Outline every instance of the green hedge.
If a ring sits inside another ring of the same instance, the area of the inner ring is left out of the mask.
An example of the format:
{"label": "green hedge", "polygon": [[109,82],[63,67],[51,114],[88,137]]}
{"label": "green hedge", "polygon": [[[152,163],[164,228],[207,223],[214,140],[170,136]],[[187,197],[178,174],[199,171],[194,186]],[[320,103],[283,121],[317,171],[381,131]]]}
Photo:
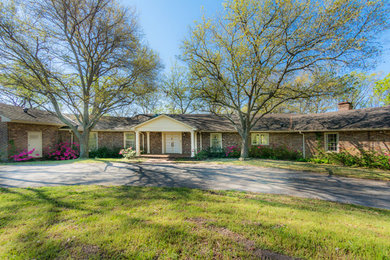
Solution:
{"label": "green hedge", "polygon": [[381,169],[390,170],[390,154],[374,152],[375,151],[367,151],[361,149],[359,154],[352,154],[345,151],[336,153],[328,153],[321,151],[316,155],[312,158],[310,158],[310,161],[317,163],[337,164],[352,167],[357,167],[376,168]]}
{"label": "green hedge", "polygon": [[96,150],[90,151],[89,153],[89,157],[92,158],[121,158],[124,157],[120,154],[119,153],[122,148],[111,148],[103,147]]}

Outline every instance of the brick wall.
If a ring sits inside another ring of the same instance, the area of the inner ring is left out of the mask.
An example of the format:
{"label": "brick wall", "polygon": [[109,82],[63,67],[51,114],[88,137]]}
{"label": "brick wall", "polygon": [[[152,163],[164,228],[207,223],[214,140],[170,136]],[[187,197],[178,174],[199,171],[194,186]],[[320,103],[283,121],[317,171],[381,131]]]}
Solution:
{"label": "brick wall", "polygon": [[8,145],[8,127],[6,122],[1,122],[1,116],[0,119],[0,160],[6,160],[8,157],[8,153],[7,149]]}
{"label": "brick wall", "polygon": [[183,132],[182,135],[182,154],[190,156],[191,154],[191,133],[189,132]]}
{"label": "brick wall", "polygon": [[150,150],[151,154],[162,154],[162,136],[161,132],[150,132]]}
{"label": "brick wall", "polygon": [[[241,145],[241,138],[238,133],[222,133],[222,145],[224,148],[228,146],[234,146],[232,145],[239,146]],[[206,132],[202,132],[204,133],[201,133],[202,137],[202,149],[208,149],[210,146],[210,133]],[[198,135],[198,147],[200,150],[200,138]]]}
{"label": "brick wall", "polygon": [[[38,125],[29,124],[13,123],[8,123],[8,139],[13,142],[16,152],[21,151],[28,148],[28,136],[27,131],[42,131],[42,146],[43,152],[47,147],[51,147],[59,142],[58,126]],[[9,146],[8,148],[9,152],[13,147]]]}
{"label": "brick wall", "polygon": [[297,133],[270,133],[269,136],[269,145],[274,146],[284,146],[292,150],[302,151],[303,149],[303,138],[301,134]]}
{"label": "brick wall", "polygon": [[123,148],[124,146],[124,133],[122,132],[98,132],[98,146],[99,148],[106,147],[110,149],[119,148]]}
{"label": "brick wall", "polygon": [[209,148],[210,146],[210,133],[204,132],[206,133],[201,133],[202,137],[202,149],[204,150]]}
{"label": "brick wall", "polygon": [[241,146],[241,142],[242,143],[240,135],[237,133],[222,133],[222,145],[224,148],[230,146]]}
{"label": "brick wall", "polygon": [[[72,138],[71,137],[71,132],[67,131],[59,131],[58,134],[58,138],[59,142],[66,142],[70,143]],[[72,141],[76,142],[76,140],[74,140]]]}

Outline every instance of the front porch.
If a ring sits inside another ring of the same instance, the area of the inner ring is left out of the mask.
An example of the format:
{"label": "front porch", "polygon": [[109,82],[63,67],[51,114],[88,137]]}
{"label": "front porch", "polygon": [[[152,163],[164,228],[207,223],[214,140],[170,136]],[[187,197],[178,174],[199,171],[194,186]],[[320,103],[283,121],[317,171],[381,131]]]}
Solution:
{"label": "front porch", "polygon": [[173,119],[164,115],[160,115],[150,120],[135,127],[135,141],[136,155],[139,156],[154,156],[158,155],[190,157],[194,157],[195,153],[198,149],[198,133],[195,128]]}

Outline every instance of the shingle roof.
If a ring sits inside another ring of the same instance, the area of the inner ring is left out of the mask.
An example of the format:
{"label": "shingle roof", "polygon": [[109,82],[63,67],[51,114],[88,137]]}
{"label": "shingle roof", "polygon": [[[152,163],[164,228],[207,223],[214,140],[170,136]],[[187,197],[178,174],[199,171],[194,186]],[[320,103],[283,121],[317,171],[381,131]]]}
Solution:
{"label": "shingle roof", "polygon": [[36,123],[53,124],[64,125],[64,123],[58,119],[58,117],[53,114],[49,112],[37,109],[28,109],[25,113],[23,108],[11,105],[5,104],[0,103],[0,115],[1,115],[13,121],[19,121]]}
{"label": "shingle roof", "polygon": [[[315,114],[270,114],[263,117],[254,127],[251,131],[318,131],[341,130],[386,129],[390,129],[390,105],[385,107],[371,108]],[[202,131],[236,131],[232,123],[227,119],[221,116],[206,114],[165,114],[168,116],[195,128]],[[30,108],[26,114],[22,108],[4,104],[0,104],[0,114],[12,120],[64,125],[57,117],[50,113],[45,111]],[[121,117],[103,116],[99,122],[95,126],[94,130],[125,131],[131,130],[134,126],[147,121],[158,115],[138,115],[134,117]]]}
{"label": "shingle roof", "polygon": [[[316,131],[339,130],[379,129],[390,129],[390,105],[384,107],[360,109],[314,114],[269,114],[260,119],[251,131]],[[170,114],[169,116],[180,121],[203,131],[236,131],[230,120],[220,116],[205,114],[197,114],[175,115]]]}
{"label": "shingle roof", "polygon": [[95,124],[94,130],[104,130],[123,131],[127,131],[131,128],[135,126],[152,118],[154,117],[151,115],[136,115],[138,116],[130,117],[119,117],[107,116],[103,116],[96,125]]}

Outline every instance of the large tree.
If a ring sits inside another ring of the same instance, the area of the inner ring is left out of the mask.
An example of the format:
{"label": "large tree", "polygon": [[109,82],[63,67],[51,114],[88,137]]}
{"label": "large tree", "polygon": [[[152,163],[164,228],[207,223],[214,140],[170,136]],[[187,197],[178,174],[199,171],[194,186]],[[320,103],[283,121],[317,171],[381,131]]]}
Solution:
{"label": "large tree", "polygon": [[376,81],[375,92],[379,97],[379,98],[384,104],[389,105],[390,105],[390,74],[387,75],[387,76],[377,82]]}
{"label": "large tree", "polygon": [[[331,71],[325,75],[324,84],[332,84],[332,90],[333,94],[329,96],[316,96],[301,100],[292,100],[281,105],[274,110],[274,112],[295,113],[319,113],[333,111],[337,109],[338,103],[346,101],[351,102],[354,108],[358,109],[370,107],[375,107],[383,105],[378,94],[375,93],[374,89],[375,83],[378,79],[378,75],[374,73],[373,74],[359,73],[354,71],[350,73],[340,76],[335,72]],[[309,84],[313,84],[310,80],[310,78],[304,77],[304,80],[308,81]]]}
{"label": "large tree", "polygon": [[283,0],[279,1],[267,0],[229,0],[224,3],[224,12],[214,18],[204,18],[194,26],[189,37],[183,43],[183,59],[187,62],[193,78],[197,80],[196,89],[203,99],[219,109],[233,124],[242,138],[241,158],[248,157],[250,131],[266,114],[270,113],[280,105],[291,100],[308,98],[331,93],[332,88],[317,87],[311,84],[301,84],[296,79],[303,73],[317,75],[323,66],[368,65],[369,58],[375,56],[379,51],[374,37],[384,29],[388,28],[389,8],[385,1],[338,0]]}
{"label": "large tree", "polygon": [[165,100],[167,104],[166,106],[169,113],[178,113],[182,114],[191,113],[195,112],[199,107],[199,102],[197,102],[198,96],[197,98],[196,92],[192,91],[191,86],[190,76],[187,68],[176,63],[171,67],[169,72],[165,74],[162,83],[162,91],[165,96],[168,100]]}
{"label": "large tree", "polygon": [[[134,11],[129,10],[120,5],[114,0],[31,0],[29,1],[9,1],[7,5],[0,2],[0,61],[1,85],[11,91],[14,90],[16,94],[25,93],[44,108],[55,113],[63,123],[70,127],[80,141],[80,157],[87,157],[89,133],[103,115],[129,104],[137,97],[149,91],[148,86],[152,86],[159,68],[158,58],[143,41]],[[74,115],[69,118],[68,113]]]}

